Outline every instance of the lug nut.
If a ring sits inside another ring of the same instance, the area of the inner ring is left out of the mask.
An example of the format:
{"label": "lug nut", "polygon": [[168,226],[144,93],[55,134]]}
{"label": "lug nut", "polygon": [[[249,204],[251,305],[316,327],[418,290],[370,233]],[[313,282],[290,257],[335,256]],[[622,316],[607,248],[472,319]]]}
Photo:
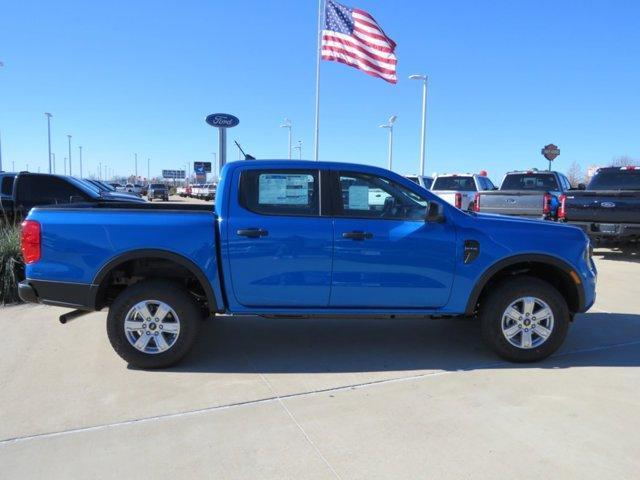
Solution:
{"label": "lug nut", "polygon": [[160,323],[159,328],[162,329],[163,327],[162,323],[161,325]]}
{"label": "lug nut", "polygon": [[150,335],[150,332],[148,331],[145,333],[148,335]]}
{"label": "lug nut", "polygon": [[142,325],[142,328],[146,328],[146,324],[144,322]]}
{"label": "lug nut", "polygon": [[525,332],[528,332],[530,330],[527,328],[525,328]]}
{"label": "lug nut", "polygon": [[154,334],[156,336],[157,336],[159,332],[156,331]]}

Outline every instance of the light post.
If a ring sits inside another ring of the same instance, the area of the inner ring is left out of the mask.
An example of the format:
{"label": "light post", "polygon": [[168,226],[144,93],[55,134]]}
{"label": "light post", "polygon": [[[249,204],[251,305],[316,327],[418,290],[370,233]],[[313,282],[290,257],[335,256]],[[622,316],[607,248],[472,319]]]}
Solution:
{"label": "light post", "polygon": [[294,150],[298,150],[299,154],[299,158],[301,161],[302,157],[302,143],[304,143],[300,140],[298,140],[298,145],[293,147]]}
{"label": "light post", "polygon": [[52,117],[52,113],[46,112],[44,113],[47,118],[48,138],[48,159],[49,171],[50,175],[52,173],[51,152],[51,135],[50,118]]}
{"label": "light post", "polygon": [[289,119],[285,118],[283,124],[279,127],[288,129],[288,159],[292,159],[292,125]]}
{"label": "light post", "polygon": [[98,176],[98,180],[102,180],[102,164],[100,161],[99,163]]}
{"label": "light post", "polygon": [[409,79],[416,80],[420,80],[423,82],[422,101],[422,117],[421,136],[420,159],[420,175],[424,175],[425,165],[426,124],[426,111],[427,91],[428,75],[423,75],[415,74],[409,76]]}
{"label": "light post", "polygon": [[67,157],[64,157],[64,175],[67,175]]}
{"label": "light post", "polygon": [[56,158],[55,153],[53,153],[51,154],[52,158],[53,168],[53,173],[56,174],[56,164],[55,160]]}
{"label": "light post", "polygon": [[68,139],[68,153],[69,171],[69,175],[72,175],[72,163],[71,144],[71,140],[72,136],[69,134],[67,135]]}
{"label": "light post", "polygon": [[80,178],[84,177],[83,176],[83,172],[82,155],[82,146],[79,146],[79,160]]}
{"label": "light post", "polygon": [[388,129],[389,133],[388,137],[388,169],[392,171],[393,141],[393,127],[394,123],[397,118],[397,115],[392,115],[388,120],[388,122],[379,126],[380,128],[384,128]]}

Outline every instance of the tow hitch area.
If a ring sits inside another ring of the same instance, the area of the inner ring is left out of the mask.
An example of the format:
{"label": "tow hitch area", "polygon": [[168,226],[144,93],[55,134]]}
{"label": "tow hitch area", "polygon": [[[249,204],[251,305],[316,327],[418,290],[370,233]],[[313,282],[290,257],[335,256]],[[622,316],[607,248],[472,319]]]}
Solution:
{"label": "tow hitch area", "polygon": [[65,324],[81,316],[82,316],[92,312],[89,311],[81,310],[77,309],[67,313],[60,315],[59,320],[61,324]]}

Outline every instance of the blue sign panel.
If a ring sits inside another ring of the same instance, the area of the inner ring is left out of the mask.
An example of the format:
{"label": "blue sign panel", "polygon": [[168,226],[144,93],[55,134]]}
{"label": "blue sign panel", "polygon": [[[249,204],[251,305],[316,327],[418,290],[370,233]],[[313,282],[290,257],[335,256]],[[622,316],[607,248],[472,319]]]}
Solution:
{"label": "blue sign panel", "polygon": [[197,174],[211,173],[211,167],[212,166],[211,162],[194,162],[194,172]]}
{"label": "blue sign panel", "polygon": [[231,128],[237,126],[239,123],[239,119],[233,115],[222,113],[215,113],[209,115],[205,118],[206,123],[214,127],[223,128]]}

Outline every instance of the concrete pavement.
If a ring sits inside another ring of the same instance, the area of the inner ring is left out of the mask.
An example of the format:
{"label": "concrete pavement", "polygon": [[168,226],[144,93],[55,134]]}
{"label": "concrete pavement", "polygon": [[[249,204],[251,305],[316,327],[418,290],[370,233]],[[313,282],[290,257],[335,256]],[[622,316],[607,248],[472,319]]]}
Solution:
{"label": "concrete pavement", "polygon": [[541,363],[517,366],[500,361],[481,343],[476,323],[468,320],[273,320],[254,317],[220,318],[205,324],[202,338],[194,352],[180,366],[166,371],[147,372],[130,369],[110,349],[106,336],[104,312],[94,313],[63,326],[55,319],[65,309],[26,305],[0,309],[0,327],[7,340],[0,354],[0,470],[5,478],[368,478],[640,478],[640,266],[639,259],[604,250],[597,257],[599,272],[598,301],[592,312],[578,316],[560,353]]}

